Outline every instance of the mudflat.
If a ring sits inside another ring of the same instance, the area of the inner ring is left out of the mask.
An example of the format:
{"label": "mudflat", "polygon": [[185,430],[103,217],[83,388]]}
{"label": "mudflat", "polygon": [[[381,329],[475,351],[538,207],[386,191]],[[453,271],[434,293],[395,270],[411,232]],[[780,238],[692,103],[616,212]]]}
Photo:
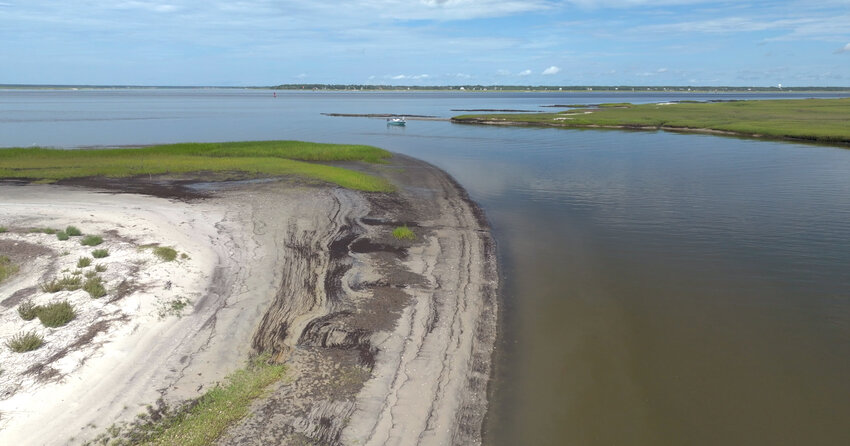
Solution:
{"label": "mudflat", "polygon": [[[250,414],[219,437],[218,444],[480,444],[496,325],[498,278],[494,244],[482,212],[453,180],[437,168],[397,154],[386,165],[346,164],[390,180],[397,192],[364,192],[273,177],[262,181],[205,183],[156,177],[56,185],[0,184],[0,225],[8,229],[0,235],[0,249],[22,268],[0,285],[0,338],[31,329],[42,333],[46,344],[32,352],[14,353],[4,347],[0,356],[5,370],[0,377],[0,442],[6,444],[76,444],[95,438],[111,425],[130,422],[149,406],[173,406],[196,398],[254,355],[264,353],[287,365],[287,377],[251,406]],[[73,238],[65,241],[30,228],[61,228],[75,224],[87,234],[100,234],[110,255],[102,259],[107,295],[95,300],[80,289],[46,293],[38,285],[58,276],[76,273],[77,260],[92,251]],[[20,318],[17,309],[27,299],[39,305],[65,298],[77,309],[77,317],[65,326],[50,329]],[[157,246],[171,247],[180,253],[175,261],[165,261],[152,254]],[[399,240],[391,234],[399,226],[411,228],[416,238]]]}

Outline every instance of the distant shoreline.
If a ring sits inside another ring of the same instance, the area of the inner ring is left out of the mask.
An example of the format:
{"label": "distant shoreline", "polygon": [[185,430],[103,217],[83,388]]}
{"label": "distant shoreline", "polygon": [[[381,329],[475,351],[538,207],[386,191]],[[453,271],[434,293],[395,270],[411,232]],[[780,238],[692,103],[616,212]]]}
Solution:
{"label": "distant shoreline", "polygon": [[580,106],[556,113],[462,115],[451,118],[452,123],[510,126],[537,126],[582,129],[661,130],[684,133],[704,133],[741,137],[783,140],[844,146],[850,145],[850,98],[833,99],[810,99],[762,100],[723,102],[682,102],[654,104],[602,104],[598,106]]}
{"label": "distant shoreline", "polygon": [[809,86],[793,87],[719,86],[563,86],[481,85],[458,85],[436,86],[344,84],[286,84],[274,86],[168,86],[73,84],[0,84],[0,90],[160,90],[176,90],[180,89],[209,90],[221,89],[230,90],[318,91],[383,92],[429,91],[481,92],[543,92],[588,93],[596,92],[637,94],[642,93],[692,93],[696,94],[715,93],[804,93],[810,92],[829,93],[850,92],[850,86],[823,87]]}

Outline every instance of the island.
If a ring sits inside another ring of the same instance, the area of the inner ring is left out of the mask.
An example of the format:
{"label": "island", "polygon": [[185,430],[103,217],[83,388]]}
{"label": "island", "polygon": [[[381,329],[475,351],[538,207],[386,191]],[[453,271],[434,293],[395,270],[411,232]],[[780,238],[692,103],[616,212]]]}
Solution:
{"label": "island", "polygon": [[593,106],[577,105],[563,105],[567,110],[555,113],[462,115],[453,117],[452,122],[464,124],[545,126],[568,128],[603,128],[645,130],[662,130],[680,132],[721,134],[746,137],[780,139],[845,145],[850,144],[850,98],[828,99],[750,100],[744,101],[700,102],[681,101],[648,104],[612,103]]}

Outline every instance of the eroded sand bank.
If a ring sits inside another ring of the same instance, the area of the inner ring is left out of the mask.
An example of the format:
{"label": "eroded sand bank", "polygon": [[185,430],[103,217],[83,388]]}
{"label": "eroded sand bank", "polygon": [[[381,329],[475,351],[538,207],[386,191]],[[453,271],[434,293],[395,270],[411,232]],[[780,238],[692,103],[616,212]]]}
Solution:
{"label": "eroded sand bank", "polygon": [[[109,288],[128,278],[138,285],[119,300],[98,306],[69,336],[80,337],[97,318],[112,320],[87,343],[75,347],[74,362],[47,379],[5,372],[0,379],[24,379],[27,383],[0,401],[0,441],[4,444],[66,444],[91,438],[114,422],[127,422],[159,399],[171,404],[197,396],[257,352],[268,352],[288,364],[288,378],[252,407],[251,415],[227,432],[218,444],[474,444],[480,442],[496,317],[497,274],[493,242],[481,213],[450,178],[430,165],[397,155],[390,166],[358,167],[378,171],[400,186],[396,194],[361,193],[332,187],[306,186],[279,181],[218,187],[203,198],[188,200],[61,186],[0,186],[0,224],[11,228],[79,226],[89,233],[105,233],[106,245],[116,253],[127,251],[126,262],[139,267],[118,277],[105,276]],[[43,280],[69,262],[45,237],[40,243],[48,247],[17,279],[0,285],[1,336],[23,329],[15,305],[26,296],[6,297]],[[159,263],[137,247],[154,243],[174,247],[189,257],[175,263]],[[179,295],[192,301],[181,316],[161,314],[161,307]],[[405,223],[418,235],[415,241],[399,241],[390,234],[394,228]],[[9,231],[9,241],[52,236]],[[33,430],[43,434],[33,443]],[[84,305],[85,295],[74,297]]]}

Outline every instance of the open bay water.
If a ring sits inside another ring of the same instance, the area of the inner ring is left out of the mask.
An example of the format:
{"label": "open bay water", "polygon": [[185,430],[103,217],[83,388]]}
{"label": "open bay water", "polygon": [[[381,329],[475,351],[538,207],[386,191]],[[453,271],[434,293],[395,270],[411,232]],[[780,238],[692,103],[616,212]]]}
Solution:
{"label": "open bay water", "polygon": [[452,109],[515,109],[553,111],[543,105],[586,103],[831,96],[820,94],[739,95],[667,93],[378,93],[278,92],[275,99],[269,90],[0,90],[0,146],[83,146],[270,139],[369,144],[424,159],[450,172],[486,211],[498,242],[503,278],[502,319],[485,440],[491,445],[850,444],[850,231],[850,149],[714,136],[648,132],[464,126],[441,121],[409,121],[405,128],[387,127],[382,119],[326,117],[320,113],[401,113],[447,117],[463,113]]}

